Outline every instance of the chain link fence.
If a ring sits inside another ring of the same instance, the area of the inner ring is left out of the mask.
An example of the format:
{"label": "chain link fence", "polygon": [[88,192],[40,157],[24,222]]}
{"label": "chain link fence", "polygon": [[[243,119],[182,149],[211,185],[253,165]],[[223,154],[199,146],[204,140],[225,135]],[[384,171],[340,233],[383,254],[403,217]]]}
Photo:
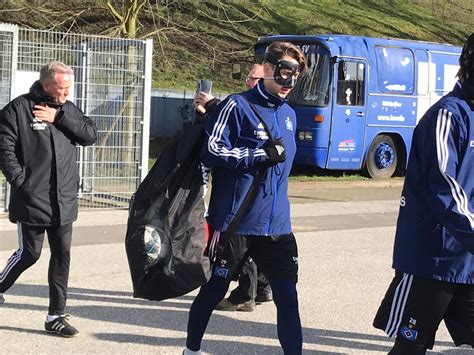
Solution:
{"label": "chain link fence", "polygon": [[[40,68],[46,63],[52,60],[59,60],[74,68],[74,87],[69,97],[85,114],[95,121],[98,131],[98,138],[94,147],[77,147],[77,159],[80,176],[79,200],[81,208],[114,208],[127,207],[130,198],[148,171],[148,152],[151,79],[151,59],[152,41],[112,38],[100,36],[25,29],[12,25],[0,24],[0,109],[12,99],[27,92],[34,81],[38,79]],[[0,176],[0,206],[7,204],[8,196],[5,179]]]}

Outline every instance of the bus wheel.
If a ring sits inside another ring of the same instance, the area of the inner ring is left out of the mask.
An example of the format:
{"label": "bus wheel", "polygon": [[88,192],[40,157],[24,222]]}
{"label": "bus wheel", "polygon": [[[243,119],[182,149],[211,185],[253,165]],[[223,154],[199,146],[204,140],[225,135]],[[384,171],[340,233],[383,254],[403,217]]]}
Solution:
{"label": "bus wheel", "polygon": [[397,155],[397,148],[393,138],[387,135],[378,135],[372,143],[369,149],[366,160],[366,170],[369,176],[375,179],[379,179],[390,178],[394,173],[397,167],[398,160]]}

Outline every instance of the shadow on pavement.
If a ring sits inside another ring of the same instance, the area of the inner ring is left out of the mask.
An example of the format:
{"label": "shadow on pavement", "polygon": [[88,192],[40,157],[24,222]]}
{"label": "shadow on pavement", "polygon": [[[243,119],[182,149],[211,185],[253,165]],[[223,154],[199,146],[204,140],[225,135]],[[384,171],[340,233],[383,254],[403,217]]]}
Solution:
{"label": "shadow on pavement", "polygon": [[21,333],[35,334],[38,335],[48,335],[48,336],[50,335],[43,330],[35,329],[22,328],[6,326],[0,326],[0,331],[13,331]]}
{"label": "shadow on pavement", "polygon": [[[99,339],[105,341],[114,341],[120,343],[138,343],[148,345],[173,346],[183,347],[186,342],[186,338],[170,338],[162,337],[138,336],[134,334],[114,333],[99,333],[94,335]],[[269,345],[253,344],[229,341],[225,340],[226,346],[230,349],[234,349],[238,348],[240,354],[273,354],[282,352],[279,347]],[[212,354],[222,354],[223,343],[224,342],[210,339],[205,339],[205,352]],[[321,352],[321,354],[326,354],[326,352]],[[328,351],[327,354],[331,354]]]}
{"label": "shadow on pavement", "polygon": [[[178,301],[170,300],[155,302],[138,299],[133,299],[130,292],[110,291],[79,288],[69,288],[68,298],[73,299],[101,303],[108,302],[116,304],[115,306],[102,305],[68,306],[67,311],[75,316],[87,319],[126,325],[146,327],[175,331],[185,331],[188,315],[188,310],[194,296],[181,296]],[[370,351],[388,352],[391,348],[392,340],[382,335],[375,335],[351,332],[309,328],[303,328],[304,343]],[[229,312],[214,312],[206,333],[215,335],[251,337],[258,338],[277,337],[275,324],[238,320],[228,316]],[[185,343],[184,339],[174,338],[142,336],[125,333],[92,333],[97,339],[118,342],[135,342],[149,345],[170,346],[177,346]],[[32,297],[48,298],[48,286],[16,284],[9,290],[8,294]],[[274,352],[277,348],[272,346],[243,343],[239,343],[238,347],[244,353],[263,353]],[[46,307],[25,304],[9,303],[8,299],[2,307],[23,310],[42,310],[46,311]],[[222,341],[206,339],[206,350],[212,352],[218,348],[222,351]],[[44,334],[37,330],[0,327],[1,329]],[[439,346],[454,346],[448,342],[435,342]],[[387,342],[386,346],[375,342]]]}

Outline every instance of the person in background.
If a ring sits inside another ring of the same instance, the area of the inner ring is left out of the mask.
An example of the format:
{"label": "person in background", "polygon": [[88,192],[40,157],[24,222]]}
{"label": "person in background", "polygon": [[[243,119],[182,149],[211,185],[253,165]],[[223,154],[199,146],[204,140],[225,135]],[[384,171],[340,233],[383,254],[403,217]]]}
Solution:
{"label": "person in background", "polygon": [[393,258],[394,277],[374,319],[374,326],[385,331],[391,337],[396,337],[395,343],[389,354],[425,354],[428,349],[432,349],[439,324],[443,319],[456,346],[466,344],[474,348],[474,32],[464,45],[459,61],[458,81],[453,90],[430,108],[415,128],[401,200],[394,245]]}
{"label": "person in background", "polygon": [[[243,93],[231,95],[221,102],[205,124],[205,139],[202,155],[202,164],[212,169],[212,187],[208,217],[212,237],[210,245],[218,244],[218,252],[214,260],[211,279],[208,283],[202,286],[191,307],[189,314],[185,354],[200,354],[202,338],[214,308],[225,296],[231,281],[238,272],[241,264],[250,256],[270,282],[277,313],[277,330],[279,340],[285,354],[302,354],[302,330],[299,314],[296,284],[298,275],[298,256],[296,240],[292,232],[288,194],[288,178],[296,150],[295,134],[296,124],[296,112],[287,104],[286,97],[293,88],[299,75],[306,69],[305,57],[299,48],[288,42],[274,42],[268,46],[263,64],[264,76],[254,88]],[[257,175],[263,169],[265,173],[263,181],[259,183],[254,200],[243,214],[232,236],[224,234]],[[218,242],[227,239],[227,243],[223,245]],[[271,132],[265,130],[262,120]]]}
{"label": "person in background", "polygon": [[[200,91],[195,94],[193,101],[197,114],[200,116],[199,120],[204,119],[210,116],[217,106],[221,101],[221,100],[208,93]],[[248,89],[252,89],[263,76],[263,66],[257,63],[253,65],[247,76],[245,80],[245,85]]]}
{"label": "person in background", "polygon": [[[215,308],[216,310],[227,311],[243,311],[250,312],[255,310],[256,304],[267,302],[271,302],[273,299],[270,285],[263,273],[259,272],[254,261],[249,257],[243,264],[238,276],[238,285],[230,294],[228,298],[222,300]],[[209,117],[220,102],[220,100],[211,95],[201,91],[196,93],[194,99],[194,104],[196,111],[201,117],[199,120],[206,119],[202,116]],[[248,74],[245,81],[245,85],[248,89],[252,89],[264,75],[262,64],[254,64]],[[203,112],[197,110],[200,106],[204,108]]]}
{"label": "person in background", "polygon": [[0,303],[4,302],[3,293],[11,287],[19,276],[39,259],[42,249],[45,233],[47,234],[51,252],[48,274],[49,292],[49,307],[45,325],[45,330],[66,337],[73,337],[80,332],[67,322],[68,316],[64,313],[66,302],[70,261],[72,226],[77,217],[78,209],[77,197],[79,180],[76,143],[85,146],[94,144],[97,136],[95,124],[67,99],[73,83],[73,70],[62,62],[53,61],[41,67],[39,80],[34,83],[29,92],[13,100],[0,111],[0,168],[11,186],[11,192],[9,204],[9,220],[17,224],[18,230],[19,249],[9,258],[5,267],[0,273]]}

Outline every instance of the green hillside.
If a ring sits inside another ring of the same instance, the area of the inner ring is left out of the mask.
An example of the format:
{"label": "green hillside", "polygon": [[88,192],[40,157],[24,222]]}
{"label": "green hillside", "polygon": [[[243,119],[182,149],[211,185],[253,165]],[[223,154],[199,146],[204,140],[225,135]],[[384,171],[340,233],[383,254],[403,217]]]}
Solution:
{"label": "green hillside", "polygon": [[26,27],[117,36],[123,35],[124,26],[121,31],[121,20],[126,20],[135,14],[137,18],[136,37],[154,38],[154,54],[153,86],[162,88],[193,89],[196,78],[208,78],[215,81],[215,88],[220,91],[229,91],[241,88],[241,84],[231,80],[230,69],[232,60],[245,60],[252,56],[253,45],[258,37],[273,34],[306,34],[339,33],[380,37],[393,37],[455,44],[459,45],[474,28],[474,0],[367,0],[259,1],[230,1],[114,0],[63,0],[50,2],[30,0],[0,0],[0,21],[14,23]]}

